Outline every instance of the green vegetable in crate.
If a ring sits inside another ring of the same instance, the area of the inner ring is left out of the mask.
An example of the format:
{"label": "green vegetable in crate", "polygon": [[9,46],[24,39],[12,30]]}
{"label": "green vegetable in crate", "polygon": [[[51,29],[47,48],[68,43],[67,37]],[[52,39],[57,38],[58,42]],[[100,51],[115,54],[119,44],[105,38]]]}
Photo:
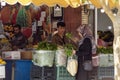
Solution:
{"label": "green vegetable in crate", "polygon": [[43,41],[44,42],[40,42],[38,45],[38,46],[37,50],[34,51],[33,56],[33,61],[34,65],[37,65],[41,67],[46,66],[52,67],[52,66],[54,62],[54,58],[55,52],[57,49],[57,45],[56,45],[52,43]]}
{"label": "green vegetable in crate", "polygon": [[113,48],[111,47],[98,47],[97,49],[97,53],[110,54],[114,53],[113,52]]}
{"label": "green vegetable in crate", "polygon": [[57,50],[57,45],[49,42],[44,41],[39,43],[38,42],[38,46],[37,50]]}

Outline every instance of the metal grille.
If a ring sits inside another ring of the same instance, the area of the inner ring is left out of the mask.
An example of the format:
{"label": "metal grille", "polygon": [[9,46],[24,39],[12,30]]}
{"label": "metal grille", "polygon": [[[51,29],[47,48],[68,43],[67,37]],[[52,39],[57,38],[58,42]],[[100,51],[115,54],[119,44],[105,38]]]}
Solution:
{"label": "metal grille", "polygon": [[44,66],[46,67],[41,67],[33,65],[31,71],[31,80],[55,80],[55,67],[48,67]]}
{"label": "metal grille", "polygon": [[110,78],[114,78],[114,67],[112,66],[110,67],[98,67],[98,80],[101,80],[103,78],[108,78],[106,77]]}

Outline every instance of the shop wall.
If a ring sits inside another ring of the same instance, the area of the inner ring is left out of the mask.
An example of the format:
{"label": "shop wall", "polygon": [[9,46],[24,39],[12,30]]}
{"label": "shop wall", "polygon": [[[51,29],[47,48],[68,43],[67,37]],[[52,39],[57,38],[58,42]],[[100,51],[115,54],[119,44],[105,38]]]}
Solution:
{"label": "shop wall", "polygon": [[64,8],[64,20],[66,24],[66,27],[68,32],[73,32],[71,33],[75,32],[76,28],[81,24],[81,7],[76,8],[66,7],[68,8]]}
{"label": "shop wall", "polygon": [[2,8],[0,12],[1,16],[0,14],[0,21],[1,19],[3,23],[9,23],[10,21],[11,10],[9,6],[6,6]]}

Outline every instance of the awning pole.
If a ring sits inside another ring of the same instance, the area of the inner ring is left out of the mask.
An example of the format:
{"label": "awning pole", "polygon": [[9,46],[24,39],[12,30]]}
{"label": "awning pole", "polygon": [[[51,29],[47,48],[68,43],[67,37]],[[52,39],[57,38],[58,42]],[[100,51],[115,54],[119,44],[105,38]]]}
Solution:
{"label": "awning pole", "polygon": [[95,8],[95,40],[97,45],[97,32],[98,22],[98,18],[97,11],[98,13],[97,8]]}

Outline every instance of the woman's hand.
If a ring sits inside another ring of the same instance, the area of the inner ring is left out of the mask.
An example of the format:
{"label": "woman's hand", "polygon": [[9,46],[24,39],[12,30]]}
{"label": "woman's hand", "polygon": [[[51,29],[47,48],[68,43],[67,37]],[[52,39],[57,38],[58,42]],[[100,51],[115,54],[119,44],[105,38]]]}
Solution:
{"label": "woman's hand", "polygon": [[74,56],[76,54],[76,50],[73,50],[72,53]]}

